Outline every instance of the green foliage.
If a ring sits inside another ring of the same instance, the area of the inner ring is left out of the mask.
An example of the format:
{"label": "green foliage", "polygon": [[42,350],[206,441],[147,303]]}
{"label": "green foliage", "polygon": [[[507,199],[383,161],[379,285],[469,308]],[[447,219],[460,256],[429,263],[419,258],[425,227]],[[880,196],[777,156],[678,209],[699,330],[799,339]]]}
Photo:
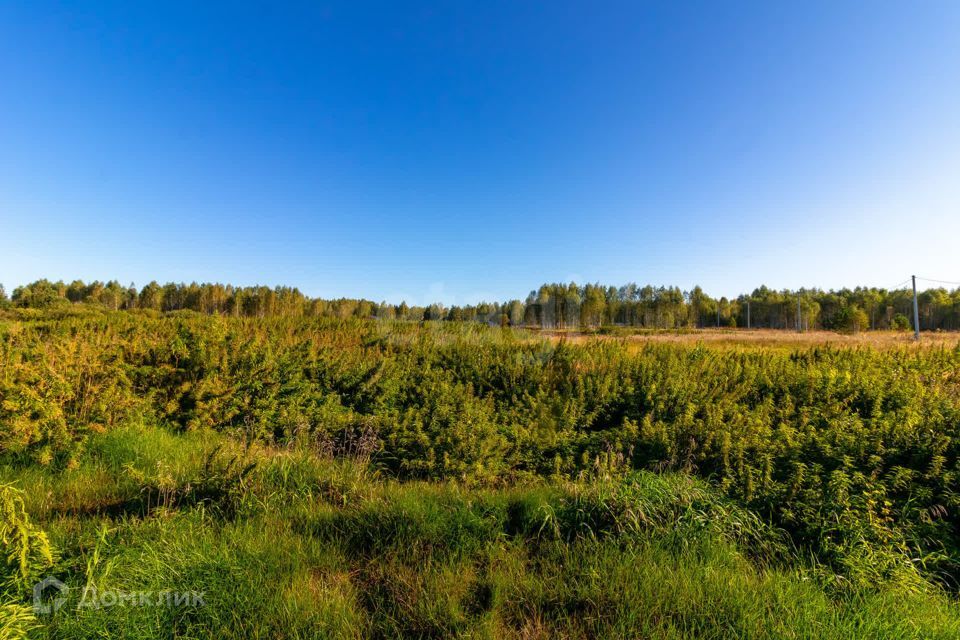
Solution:
{"label": "green foliage", "polygon": [[0,606],[0,640],[20,640],[28,638],[28,634],[39,626],[35,617],[31,609],[25,605],[17,604],[4,604]]}
{"label": "green foliage", "polygon": [[834,319],[834,328],[847,333],[857,333],[865,330],[869,328],[869,318],[865,312],[855,305],[845,307],[837,313]]}
{"label": "green foliage", "polygon": [[157,509],[168,510],[185,506],[203,505],[210,513],[227,518],[235,517],[242,507],[245,495],[244,487],[250,473],[256,468],[257,462],[240,455],[222,455],[221,447],[217,447],[209,452],[203,465],[187,478],[177,478],[170,468],[162,462],[146,472],[131,466],[124,467],[126,472],[139,488],[139,498],[127,502],[125,506],[126,511],[146,514]]}
{"label": "green foliage", "polygon": [[34,583],[44,577],[43,573],[53,565],[54,559],[53,550],[45,533],[40,529],[33,525],[25,509],[21,492],[13,486],[6,484],[0,484],[0,542],[3,546],[4,554],[3,578],[0,588],[7,599],[20,597],[32,588]]}
{"label": "green foliage", "polygon": [[0,588],[3,602],[0,606],[0,640],[16,640],[27,637],[27,633],[38,626],[32,610],[21,602],[32,594],[33,585],[44,577],[44,573],[50,569],[54,562],[54,552],[45,532],[33,524],[26,511],[21,492],[10,484],[0,484],[0,543],[3,547],[3,567]]}
{"label": "green foliage", "polygon": [[65,295],[66,291],[61,282],[53,283],[46,280],[40,280],[23,287],[19,287],[14,290],[12,299],[17,306],[43,309],[55,306],[61,306],[67,302]]}
{"label": "green foliage", "polygon": [[[610,340],[574,344],[536,339],[521,331],[463,323],[414,323],[284,317],[238,318],[187,313],[89,312],[0,321],[0,450],[23,466],[35,461],[59,471],[75,469],[89,441],[132,420],[158,421],[182,432],[222,432],[250,445],[309,449],[325,457],[367,459],[381,474],[404,479],[456,480],[468,485],[498,485],[536,477],[609,479],[637,470],[679,470],[698,476],[786,533],[789,543],[816,558],[840,589],[893,581],[916,591],[929,581],[953,588],[960,579],[960,349],[891,350],[811,348],[793,352],[760,348],[747,351],[679,344],[643,346]],[[245,480],[217,467],[207,475],[186,479],[196,487],[211,485],[212,499],[174,484],[168,503],[206,504],[230,515],[239,504],[231,497]],[[150,496],[165,495],[160,473],[138,480]]]}

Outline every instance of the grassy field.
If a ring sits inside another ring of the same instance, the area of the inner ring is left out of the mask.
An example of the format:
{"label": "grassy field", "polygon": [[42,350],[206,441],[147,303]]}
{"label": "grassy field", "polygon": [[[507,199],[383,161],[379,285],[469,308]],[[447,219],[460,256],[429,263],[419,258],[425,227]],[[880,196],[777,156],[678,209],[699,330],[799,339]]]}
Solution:
{"label": "grassy field", "polygon": [[[37,637],[344,637],[579,637],[748,638],[957,637],[960,616],[947,594],[879,589],[843,594],[817,580],[809,565],[784,556],[783,541],[767,523],[687,474],[638,472],[620,478],[526,483],[501,487],[466,487],[456,482],[400,482],[380,477],[366,465],[323,459],[311,453],[256,447],[246,449],[216,433],[199,431],[177,436],[157,427],[129,425],[94,438],[76,469],[60,473],[39,469],[4,468],[5,480],[31,487],[24,495],[28,512],[45,526],[59,556],[50,570],[72,587],[70,600],[55,614],[41,617]],[[104,592],[202,591],[203,606],[107,606],[76,609],[81,591],[89,583]],[[246,475],[225,470],[234,457],[257,466]]]}
{"label": "grassy field", "polygon": [[[0,321],[0,507],[6,560],[0,638],[342,637],[589,638],[954,638],[960,636],[958,513],[960,502],[960,349],[947,338],[926,348],[888,342],[770,344],[747,333],[556,340],[532,333],[470,325],[227,319],[187,314],[84,312],[57,316],[10,316]],[[32,586],[47,576],[67,586],[43,592],[51,612],[33,612]]]}

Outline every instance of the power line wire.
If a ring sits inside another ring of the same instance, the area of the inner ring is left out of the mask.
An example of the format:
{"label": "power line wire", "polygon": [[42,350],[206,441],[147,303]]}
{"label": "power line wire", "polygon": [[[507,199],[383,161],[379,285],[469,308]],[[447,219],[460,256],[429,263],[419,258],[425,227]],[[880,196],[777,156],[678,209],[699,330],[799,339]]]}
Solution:
{"label": "power line wire", "polygon": [[960,282],[943,280],[928,278],[920,276],[916,276],[916,278],[925,281],[951,285],[960,286]]}
{"label": "power line wire", "polygon": [[911,280],[909,278],[896,285],[887,290],[891,291],[895,291],[900,289],[906,287],[906,285],[910,284]]}

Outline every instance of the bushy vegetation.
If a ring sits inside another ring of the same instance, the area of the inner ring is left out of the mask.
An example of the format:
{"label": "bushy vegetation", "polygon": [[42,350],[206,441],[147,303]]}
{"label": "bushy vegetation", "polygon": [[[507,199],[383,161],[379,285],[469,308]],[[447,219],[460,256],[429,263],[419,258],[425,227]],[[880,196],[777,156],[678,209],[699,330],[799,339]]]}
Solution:
{"label": "bushy vegetation", "polygon": [[[120,608],[53,614],[35,633],[84,638],[134,628],[142,637],[178,636],[583,637],[956,637],[960,617],[953,595],[959,584],[960,348],[842,349],[823,347],[779,349],[636,343],[608,338],[573,344],[514,329],[463,323],[419,323],[277,317],[260,318],[67,308],[10,311],[0,323],[0,480],[25,489],[23,516],[47,529],[55,550],[53,572],[69,584],[162,589],[164,584],[207,591],[207,606],[163,611]],[[21,585],[6,596],[17,606],[29,601]]]}

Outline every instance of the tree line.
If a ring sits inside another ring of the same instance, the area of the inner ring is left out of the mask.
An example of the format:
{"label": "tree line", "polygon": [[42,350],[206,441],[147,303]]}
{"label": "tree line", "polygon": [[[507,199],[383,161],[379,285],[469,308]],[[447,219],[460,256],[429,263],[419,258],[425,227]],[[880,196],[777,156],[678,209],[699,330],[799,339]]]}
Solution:
{"label": "tree line", "polygon": [[[763,286],[732,299],[711,297],[698,286],[687,292],[675,287],[629,284],[619,287],[596,284],[555,283],[542,285],[522,300],[447,306],[439,303],[421,306],[349,298],[331,299],[312,298],[293,287],[238,287],[216,283],[150,283],[138,289],[133,283],[125,287],[118,282],[51,281],[44,279],[15,288],[10,299],[0,284],[0,307],[45,308],[73,303],[101,306],[113,310],[147,309],[161,312],[188,311],[242,317],[301,317],[354,318],[415,321],[434,320],[476,322],[506,326],[590,330],[616,326],[655,329],[730,327],[856,331],[879,329],[907,330],[912,327],[912,291],[864,287],[826,291],[820,289],[776,290]],[[918,293],[920,330],[960,330],[960,289],[931,288]]]}

